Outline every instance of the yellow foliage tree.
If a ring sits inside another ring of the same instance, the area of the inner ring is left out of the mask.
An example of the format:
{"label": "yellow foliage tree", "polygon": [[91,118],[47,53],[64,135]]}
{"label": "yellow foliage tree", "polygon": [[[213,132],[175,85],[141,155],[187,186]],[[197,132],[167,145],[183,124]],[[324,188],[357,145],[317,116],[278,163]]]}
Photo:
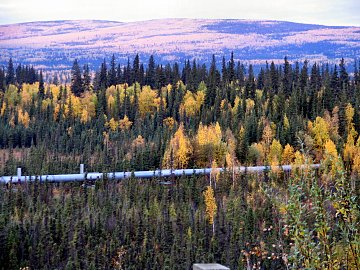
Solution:
{"label": "yellow foliage tree", "polygon": [[353,166],[352,168],[354,173],[360,174],[360,136],[359,136],[356,143],[354,152],[352,162]]}
{"label": "yellow foliage tree", "polygon": [[353,120],[352,122],[353,118],[354,114],[355,114],[355,110],[354,109],[350,103],[348,103],[345,109],[345,115],[347,126],[347,130],[348,134],[353,127],[354,127]]}
{"label": "yellow foliage tree", "polygon": [[164,155],[163,165],[168,168],[170,168],[172,163],[174,168],[186,168],[189,161],[193,152],[193,149],[189,139],[185,134],[184,128],[182,123],[177,131],[176,131],[167,148]]}
{"label": "yellow foliage tree", "polygon": [[185,111],[187,116],[193,117],[194,116],[200,112],[201,105],[202,105],[204,101],[205,95],[203,91],[199,91],[196,93],[192,93],[191,91],[187,91],[184,97],[183,107]]}
{"label": "yellow foliage tree", "polygon": [[291,145],[287,144],[286,145],[283,152],[282,157],[282,164],[287,165],[292,164],[294,160],[295,156],[294,149]]}
{"label": "yellow foliage tree", "polygon": [[57,101],[58,98],[60,93],[60,87],[56,85],[51,84],[49,87],[50,87],[50,91],[52,95],[54,101]]}
{"label": "yellow foliage tree", "polygon": [[228,128],[225,133],[226,137],[227,148],[226,161],[228,167],[233,167],[235,166],[237,161],[236,158],[236,148],[237,142],[235,137],[230,129]]}
{"label": "yellow foliage tree", "polygon": [[[60,104],[56,104],[55,109],[54,107],[53,118],[55,121],[58,119],[60,110],[61,109],[61,105]],[[62,117],[66,116],[64,114],[63,113]]]}
{"label": "yellow foliage tree", "polygon": [[304,164],[305,162],[305,158],[303,154],[302,155],[300,151],[296,151],[294,155],[295,158],[294,161],[293,165],[298,166],[300,166]]}
{"label": "yellow foliage tree", "polygon": [[113,131],[115,131],[118,127],[118,122],[113,118],[112,118],[107,122],[106,121],[105,126],[108,127]]}
{"label": "yellow foliage tree", "polygon": [[29,91],[27,91],[28,87],[27,89],[25,88],[24,90],[24,87],[20,93],[21,97],[21,101],[22,105],[28,105],[31,101],[31,95]]}
{"label": "yellow foliage tree", "polygon": [[355,138],[357,134],[353,126],[347,136],[347,141],[344,147],[343,158],[344,156],[344,161],[350,161],[353,159],[357,152],[357,148],[355,145]]}
{"label": "yellow foliage tree", "polygon": [[110,94],[107,100],[107,105],[108,111],[111,115],[113,113],[115,106],[115,98],[111,95]]}
{"label": "yellow foliage tree", "polygon": [[[311,171],[308,167],[307,169],[306,163],[307,157],[299,151],[297,150],[294,155],[294,160],[292,164],[292,174],[294,174],[309,175],[307,174]],[[299,178],[295,177],[294,180],[299,179],[299,182],[301,178]],[[306,167],[303,167],[304,166]],[[302,167],[304,168],[301,168]]]}
{"label": "yellow foliage tree", "polygon": [[263,165],[264,163],[265,155],[265,151],[264,144],[262,143],[254,143],[250,146],[249,151],[249,155],[256,163],[256,165]]}
{"label": "yellow foliage tree", "polygon": [[344,149],[343,156],[345,161],[352,161],[357,152],[357,148],[355,146],[355,141],[356,137],[358,134],[355,129],[353,121],[353,117],[355,112],[353,107],[352,107],[350,103],[346,106],[345,112],[345,116],[347,125],[346,130],[347,128],[347,141],[344,147]]}
{"label": "yellow foliage tree", "polygon": [[27,111],[25,111],[25,113],[23,115],[22,124],[27,128],[29,127],[30,119],[29,115]]}
{"label": "yellow foliage tree", "polygon": [[137,138],[132,141],[132,148],[137,149],[135,148],[140,148],[144,147],[145,143],[145,142],[144,138],[140,135],[138,135]]}
{"label": "yellow foliage tree", "polygon": [[7,107],[5,100],[2,104],[1,110],[0,111],[0,115],[3,116],[4,116],[5,111]]}
{"label": "yellow foliage tree", "polygon": [[286,114],[284,114],[284,122],[283,120],[284,124],[284,128],[285,130],[289,130],[290,126],[290,124],[288,118]]}
{"label": "yellow foliage tree", "polygon": [[[96,109],[97,99],[96,94],[90,92],[86,92],[82,95],[84,96],[81,98],[82,109],[87,111],[87,113],[89,120],[92,119],[94,119],[96,116]],[[83,111],[82,114],[84,113]]]}
{"label": "yellow foliage tree", "polygon": [[87,123],[90,119],[89,115],[86,109],[83,109],[82,112],[80,121],[83,123]]}
{"label": "yellow foliage tree", "polygon": [[360,152],[354,157],[353,164],[353,171],[358,174],[360,174]]}
{"label": "yellow foliage tree", "polygon": [[18,88],[14,85],[10,84],[5,92],[4,97],[4,99],[7,104],[9,108],[11,108],[18,104],[20,101],[20,97],[18,94]]}
{"label": "yellow foliage tree", "polygon": [[125,115],[123,119],[119,120],[119,126],[121,130],[129,130],[132,124],[132,120],[131,122],[128,117]]}
{"label": "yellow foliage tree", "polygon": [[187,116],[188,116],[192,117],[196,115],[197,111],[197,104],[194,95],[191,91],[187,91],[184,97],[184,105],[183,105]]}
{"label": "yellow foliage tree", "polygon": [[9,119],[9,124],[13,129],[15,126],[15,118],[14,114],[11,114],[10,121]]}
{"label": "yellow foliage tree", "polygon": [[273,135],[272,128],[271,128],[269,123],[266,123],[266,124],[263,130],[262,138],[265,144],[266,149],[268,146],[269,148],[269,146],[273,139]]}
{"label": "yellow foliage tree", "polygon": [[18,121],[26,128],[28,128],[29,127],[30,119],[29,115],[27,111],[23,112],[21,108],[18,111]]}
{"label": "yellow foliage tree", "polygon": [[238,107],[241,105],[241,101],[239,96],[236,96],[234,101],[234,105],[232,109],[232,114],[235,115],[236,115],[237,111],[238,111]]}
{"label": "yellow foliage tree", "polygon": [[22,84],[20,95],[21,99],[21,104],[24,105],[29,105],[31,101],[31,100],[35,98],[38,92],[39,84],[37,81],[36,83],[32,84]]}
{"label": "yellow foliage tree", "polygon": [[341,166],[341,161],[339,157],[338,158],[338,153],[335,145],[333,141],[331,140],[329,140],[325,143],[324,148],[324,160],[323,162],[326,168],[326,169],[330,168],[331,174],[334,175],[335,175],[336,172],[342,169]]}
{"label": "yellow foliage tree", "polygon": [[128,151],[125,156],[125,158],[129,161],[133,158],[140,149],[144,148],[145,144],[145,142],[144,138],[140,135],[138,135],[138,137],[133,140],[131,144],[131,147],[128,147]]}
{"label": "yellow foliage tree", "polygon": [[275,139],[274,138],[270,147],[268,158],[269,163],[272,165],[279,165],[279,163],[281,163],[283,149],[279,141]]}
{"label": "yellow foliage tree", "polygon": [[217,163],[223,165],[224,160],[223,159],[226,155],[226,144],[222,142],[222,134],[220,125],[218,123],[207,126],[203,126],[201,122],[196,136],[195,150],[196,154],[196,162],[198,166],[209,166],[214,159]]}
{"label": "yellow foliage tree", "polygon": [[247,99],[246,100],[246,114],[248,114],[252,111],[255,106],[255,104],[254,100],[253,100],[249,98]]}
{"label": "yellow foliage tree", "polygon": [[104,131],[103,134],[104,140],[103,138],[103,143],[106,148],[108,148],[110,140],[109,135],[109,133]]}
{"label": "yellow foliage tree", "polygon": [[315,145],[317,148],[322,150],[323,149],[326,142],[330,139],[328,125],[322,117],[316,117],[316,118],[313,124],[311,132],[312,132],[314,140]]}
{"label": "yellow foliage tree", "polygon": [[205,91],[198,91],[195,98],[196,100],[196,108],[199,112],[200,110],[200,109],[204,102],[205,98]]}
{"label": "yellow foliage tree", "polygon": [[157,99],[157,95],[156,91],[150,89],[150,87],[146,86],[144,86],[142,91],[140,92],[139,97],[139,111],[141,116],[145,116],[148,113],[154,112],[155,111],[157,107],[157,103],[160,103],[155,99]]}
{"label": "yellow foliage tree", "polygon": [[221,129],[221,128],[218,122],[215,125],[205,126],[200,123],[197,136],[197,143],[200,145],[212,144],[216,145],[221,143],[222,136]]}
{"label": "yellow foliage tree", "polygon": [[43,99],[41,105],[42,111],[46,111],[48,107],[52,104],[52,102],[50,98],[45,98],[47,99]]}
{"label": "yellow foliage tree", "polygon": [[163,124],[169,128],[172,129],[175,123],[175,121],[172,117],[168,117],[163,120]]}
{"label": "yellow foliage tree", "polygon": [[210,225],[213,225],[214,223],[214,218],[216,214],[217,210],[216,200],[215,199],[214,192],[211,186],[208,186],[204,192],[203,192],[205,204],[206,208],[205,207],[206,215]]}
{"label": "yellow foliage tree", "polygon": [[329,123],[328,126],[330,137],[334,142],[336,142],[338,141],[340,137],[338,133],[339,125],[339,117],[338,115],[339,109],[336,105],[333,109],[332,113],[332,117],[328,111],[325,111],[324,113],[324,117],[323,117],[326,123]]}
{"label": "yellow foliage tree", "polygon": [[210,187],[213,179],[214,180],[215,186],[216,189],[216,182],[218,181],[220,174],[220,170],[219,172],[218,166],[215,160],[213,160],[211,168],[210,179]]}
{"label": "yellow foliage tree", "polygon": [[332,140],[328,140],[325,144],[324,146],[325,150],[325,153],[329,156],[334,157],[332,158],[337,158],[338,154],[336,147],[333,141]]}
{"label": "yellow foliage tree", "polygon": [[68,97],[67,104],[69,109],[68,113],[71,109],[72,110],[72,114],[71,116],[77,117],[81,117],[82,113],[82,105],[80,101],[80,98],[72,94]]}

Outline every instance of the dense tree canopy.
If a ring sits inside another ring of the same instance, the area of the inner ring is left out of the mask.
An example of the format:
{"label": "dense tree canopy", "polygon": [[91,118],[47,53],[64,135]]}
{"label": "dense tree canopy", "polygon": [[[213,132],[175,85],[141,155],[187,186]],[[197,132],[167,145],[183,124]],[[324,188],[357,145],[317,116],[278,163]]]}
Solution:
{"label": "dense tree canopy", "polygon": [[[125,66],[117,65],[114,55],[108,68],[105,58],[98,71],[92,71],[75,60],[71,73],[71,84],[65,84],[61,76],[51,81],[45,79],[44,71],[36,71],[32,66],[14,65],[10,59],[7,67],[0,70],[0,175],[14,175],[17,167],[21,167],[26,175],[77,172],[79,163],[85,163],[87,171],[127,171],[163,168],[214,168],[209,177],[183,177],[169,181],[170,185],[162,185],[164,179],[138,180],[130,179],[119,184],[106,179],[94,183],[52,185],[48,183],[0,187],[0,269],[17,269],[28,266],[32,269],[171,269],[177,266],[188,270],[193,262],[221,262],[233,269],[286,269],[360,269],[359,220],[360,126],[360,76],[357,65],[351,75],[345,68],[344,59],[337,65],[310,63],[291,63],[286,57],[282,65],[267,64],[258,71],[237,61],[232,53],[229,62],[224,57],[220,65],[213,58],[209,67],[194,60],[179,64],[158,65],[152,55],[147,64],[140,63],[138,55]],[[233,168],[239,165],[265,165],[292,164],[299,169],[289,174],[276,170],[257,175],[237,174]],[[299,166],[311,163],[322,163],[317,172]],[[227,168],[223,174],[218,171],[217,167]]]}

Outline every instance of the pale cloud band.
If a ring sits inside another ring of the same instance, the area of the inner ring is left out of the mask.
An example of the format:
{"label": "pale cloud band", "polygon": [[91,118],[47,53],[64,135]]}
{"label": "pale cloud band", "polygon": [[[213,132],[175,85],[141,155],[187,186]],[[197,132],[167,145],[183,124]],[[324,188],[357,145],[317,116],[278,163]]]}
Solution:
{"label": "pale cloud band", "polygon": [[239,19],[269,19],[330,25],[347,25],[360,26],[360,16],[357,14],[360,9],[360,1],[356,0],[345,0],[341,1],[337,0],[279,0],[275,1],[263,0],[221,0],[149,0],[145,1],[137,0],[129,0],[125,1],[113,0],[104,0],[100,1],[96,0],[64,0],[60,1],[48,0],[1,0],[0,7],[0,24],[34,21],[61,20],[72,19],[95,19],[119,21],[137,21],[162,18],[204,18]]}

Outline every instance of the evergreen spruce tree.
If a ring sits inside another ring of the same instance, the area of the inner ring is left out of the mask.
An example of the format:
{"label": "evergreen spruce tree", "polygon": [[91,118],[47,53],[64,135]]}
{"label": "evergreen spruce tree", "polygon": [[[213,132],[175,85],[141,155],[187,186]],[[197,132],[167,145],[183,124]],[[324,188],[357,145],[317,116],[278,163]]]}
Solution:
{"label": "evergreen spruce tree", "polygon": [[217,73],[216,64],[215,55],[213,55],[212,58],[211,66],[210,67],[208,80],[207,85],[207,89],[205,97],[205,106],[210,107],[214,104],[216,96],[216,89],[217,85],[216,78],[216,71]]}
{"label": "evergreen spruce tree", "polygon": [[85,64],[83,70],[84,70],[83,73],[83,85],[84,91],[90,91],[91,89],[91,81],[90,72],[88,64]]}
{"label": "evergreen spruce tree", "polygon": [[108,75],[108,83],[106,85],[112,86],[110,85],[116,85],[117,81],[116,79],[117,75],[116,68],[115,55],[113,54],[111,59],[109,72]]}
{"label": "evergreen spruce tree", "polygon": [[339,82],[341,90],[347,94],[348,94],[349,90],[349,77],[347,71],[346,72],[345,62],[344,58],[342,58],[339,65]]}
{"label": "evergreen spruce tree", "polygon": [[151,55],[149,59],[148,67],[147,69],[145,81],[145,84],[150,86],[152,88],[156,87],[155,86],[155,80],[156,76],[155,63],[153,55]]}
{"label": "evergreen spruce tree", "polygon": [[228,72],[226,64],[225,58],[223,55],[222,62],[222,84],[223,86],[227,85],[228,81]]}
{"label": "evergreen spruce tree", "polygon": [[130,63],[130,59],[128,58],[127,62],[127,66],[124,69],[124,82],[128,84],[129,85],[131,85],[133,82],[133,76],[131,67]]}
{"label": "evergreen spruce tree", "polygon": [[279,86],[278,82],[279,84],[278,72],[275,65],[273,61],[272,61],[270,65],[270,69],[271,87],[271,94],[277,94],[278,92]]}
{"label": "evergreen spruce tree", "polygon": [[79,60],[75,59],[72,67],[71,74],[71,89],[75,96],[80,96],[82,92],[83,93],[84,90],[83,85],[80,67],[79,66],[78,61]]}
{"label": "evergreen spruce tree", "polygon": [[22,84],[24,81],[24,74],[23,69],[21,64],[20,63],[17,67],[15,72],[16,76],[16,80],[19,85],[23,85]]}
{"label": "evergreen spruce tree", "polygon": [[101,65],[100,72],[99,71],[98,85],[98,89],[106,89],[108,86],[107,66],[105,59]]}
{"label": "evergreen spruce tree", "polygon": [[5,73],[4,68],[0,68],[0,90],[5,91],[5,83],[6,85],[5,77]]}
{"label": "evergreen spruce tree", "polygon": [[12,58],[10,58],[8,64],[6,76],[6,83],[7,85],[11,84],[15,84],[15,75],[13,63]]}
{"label": "evergreen spruce tree", "polygon": [[143,63],[140,64],[139,72],[139,76],[138,80],[139,80],[138,82],[140,85],[141,86],[145,85],[144,84],[145,79],[144,78],[145,74],[144,67]]}
{"label": "evergreen spruce tree", "polygon": [[179,66],[177,62],[175,62],[172,69],[173,70],[172,83],[174,85],[179,81],[181,77],[180,76]]}
{"label": "evergreen spruce tree", "polygon": [[116,84],[120,84],[123,83],[122,78],[122,72],[121,65],[119,64],[117,65],[116,74]]}
{"label": "evergreen spruce tree", "polygon": [[286,57],[285,56],[284,63],[284,67],[283,82],[282,80],[283,86],[283,90],[286,97],[288,97],[290,94],[292,90],[292,69],[290,64]]}
{"label": "evergreen spruce tree", "polygon": [[246,84],[245,89],[245,95],[246,97],[254,99],[255,97],[255,93],[256,87],[254,74],[252,65],[250,63],[248,73],[249,73]]}
{"label": "evergreen spruce tree", "polygon": [[44,96],[44,89],[45,91],[44,84],[43,75],[42,70],[40,70],[39,81],[39,94],[42,99]]}
{"label": "evergreen spruce tree", "polygon": [[229,62],[228,71],[228,77],[230,82],[231,82],[235,80],[235,69],[234,54],[235,53],[231,52],[231,57]]}
{"label": "evergreen spruce tree", "polygon": [[140,63],[139,56],[137,53],[136,55],[133,62],[133,83],[136,82],[140,83],[141,79],[140,68]]}

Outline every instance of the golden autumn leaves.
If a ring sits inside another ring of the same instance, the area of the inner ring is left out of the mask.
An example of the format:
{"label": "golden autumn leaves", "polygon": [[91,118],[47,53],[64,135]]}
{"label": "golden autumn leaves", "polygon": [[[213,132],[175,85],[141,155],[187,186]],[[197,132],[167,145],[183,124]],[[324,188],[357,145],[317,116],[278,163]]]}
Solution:
{"label": "golden autumn leaves", "polygon": [[189,139],[185,134],[183,125],[181,124],[179,128],[175,133],[173,137],[170,142],[170,143],[165,152],[164,157],[163,165],[166,167],[182,168],[186,168],[188,164],[190,158],[193,152],[193,148]]}
{"label": "golden autumn leaves", "polygon": [[132,124],[132,120],[131,122],[128,117],[125,115],[123,119],[117,121],[113,118],[112,118],[108,121],[105,124],[106,127],[112,129],[110,130],[115,131],[119,128],[124,131],[129,130]]}
{"label": "golden autumn leaves", "polygon": [[[268,164],[272,166],[277,166],[281,164],[292,164],[295,159],[295,149],[291,145],[287,144],[283,147],[280,142],[280,141],[275,138],[275,130],[276,128],[274,124],[267,121],[265,121],[262,138],[259,142],[251,144],[249,148],[249,155],[256,165],[261,165]],[[284,123],[288,122],[286,115],[284,117]]]}
{"label": "golden autumn leaves", "polygon": [[216,214],[217,210],[217,207],[215,199],[214,192],[213,188],[211,186],[207,186],[203,193],[205,203],[206,209],[205,207],[206,215],[210,225],[213,225],[214,223],[214,218]]}
{"label": "golden autumn leaves", "polygon": [[[163,160],[163,166],[176,168],[197,167],[211,167],[214,160],[220,167],[224,166],[231,167],[237,164],[235,151],[244,139],[245,131],[243,124],[236,130],[222,130],[218,123],[207,125],[200,124],[194,135],[189,135],[184,126],[172,117],[168,117],[163,120],[163,126],[170,130],[177,128],[176,132],[168,143]],[[130,130],[133,124],[127,115],[119,117],[119,104],[127,103],[128,107],[134,106],[136,102],[138,108],[138,117],[142,118],[149,114],[153,116],[162,108],[166,108],[167,95],[182,91],[182,100],[179,100],[179,114],[189,117],[198,117],[205,100],[206,85],[202,82],[196,91],[186,90],[186,86],[180,82],[175,85],[169,85],[158,90],[152,89],[148,86],[140,87],[139,83],[129,86],[125,84],[110,87],[105,90],[106,108],[104,113],[106,132],[126,131]],[[314,158],[314,162],[324,161],[332,171],[336,170],[339,152],[343,154],[342,159],[351,165],[354,172],[360,173],[360,139],[354,127],[353,119],[355,112],[354,108],[349,103],[345,108],[345,141],[343,145],[338,132],[339,126],[339,108],[335,107],[331,113],[325,111],[323,116],[309,122],[302,138]],[[66,118],[76,118],[85,124],[97,117],[96,110],[99,101],[95,91],[86,91],[79,98],[73,94],[69,86],[60,86],[46,83],[44,99],[34,105],[46,113],[50,106],[54,121]],[[275,135],[280,128],[263,116],[256,124],[259,130],[263,129],[259,141],[252,143],[248,148],[246,160],[249,164],[263,165],[268,164],[274,166],[299,162],[303,159],[302,154],[291,145],[281,145],[280,141]],[[9,114],[8,121],[10,126],[22,125],[27,129],[35,119],[30,113],[30,107],[39,93],[39,83],[23,84],[19,89],[13,85],[9,85],[8,89],[3,93],[3,101],[0,108],[0,115]],[[231,109],[234,116],[239,106],[243,106],[244,101],[237,96]],[[246,98],[246,114],[255,107],[254,100]],[[289,129],[289,121],[286,115],[283,115],[283,130]],[[257,89],[256,94],[257,99],[261,98],[262,92]]]}
{"label": "golden autumn leaves", "polygon": [[336,145],[339,141],[339,137],[338,133],[339,125],[338,109],[336,106],[334,109],[331,116],[327,113],[322,117],[316,117],[315,122],[308,122],[308,131],[310,135],[307,139],[308,145],[312,146],[316,162],[322,161],[327,170],[333,174],[341,168],[343,160],[352,166],[353,172],[360,173],[360,138],[355,130],[353,121],[354,113],[354,108],[348,103],[345,109],[345,119],[346,123],[345,127],[347,136],[346,142],[343,146],[343,159],[340,158]]}
{"label": "golden autumn leaves", "polygon": [[207,126],[205,126],[200,123],[196,136],[191,139],[186,135],[183,124],[181,124],[170,141],[164,155],[163,166],[169,168],[171,167],[176,168],[187,168],[191,159],[193,159],[198,167],[202,167],[209,166],[213,161],[217,161],[219,164],[223,164],[227,151],[226,143],[222,142],[222,132],[219,123],[214,124]]}

